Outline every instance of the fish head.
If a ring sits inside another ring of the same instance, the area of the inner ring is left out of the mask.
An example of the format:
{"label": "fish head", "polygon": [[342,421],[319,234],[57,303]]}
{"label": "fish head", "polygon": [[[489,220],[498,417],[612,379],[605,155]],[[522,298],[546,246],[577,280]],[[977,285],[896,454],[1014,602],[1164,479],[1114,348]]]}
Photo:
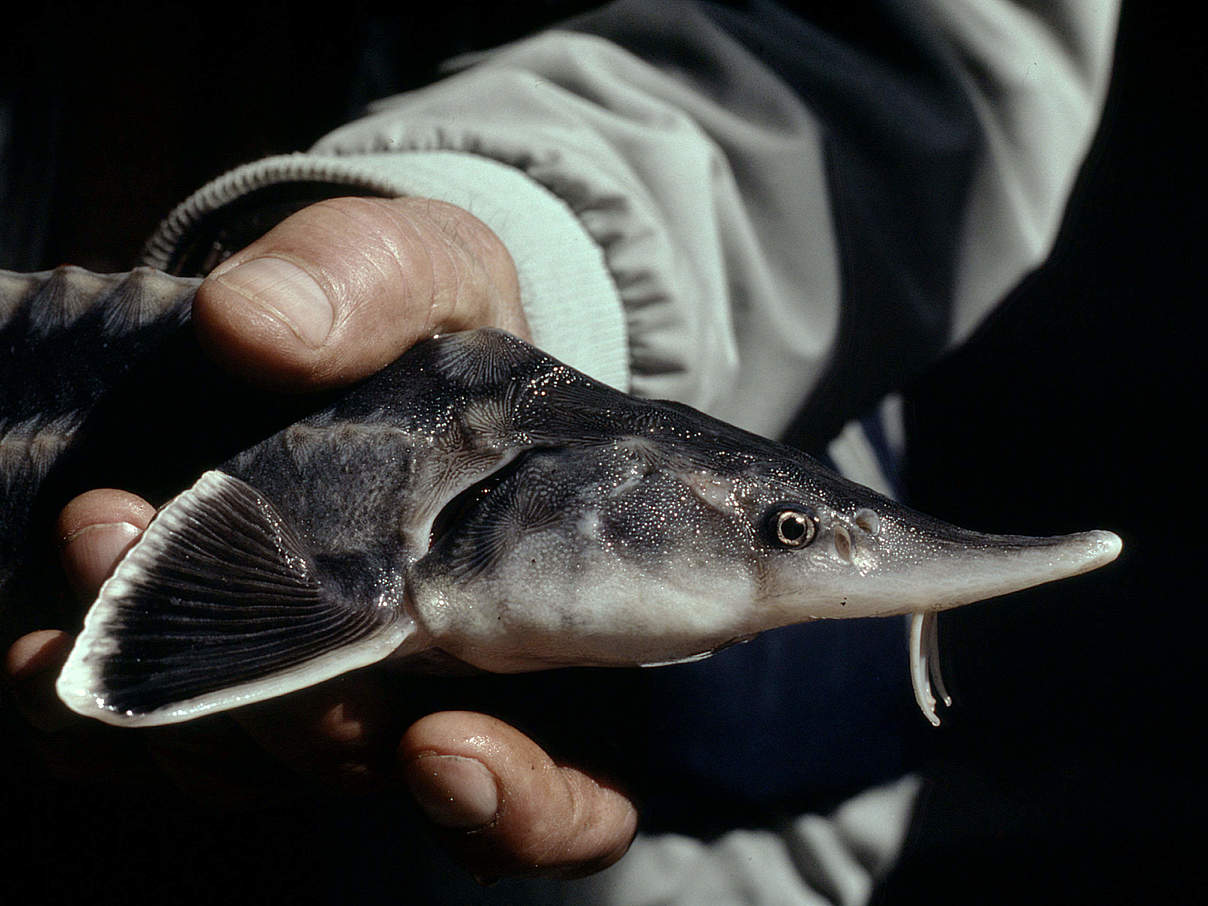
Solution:
{"label": "fish head", "polygon": [[802,457],[755,462],[746,476],[743,509],[752,526],[752,556],[759,574],[759,619],[768,628],[814,619],[876,617],[913,613],[934,613],[1092,570],[1113,560],[1122,548],[1118,536],[1105,530],[1047,537],[989,534],[960,528],[900,504]]}
{"label": "fish head", "polygon": [[940,671],[937,612],[1083,573],[1113,561],[1121,550],[1121,539],[1112,532],[1100,530],[1048,537],[989,534],[964,529],[911,509],[833,473],[814,461],[791,454],[758,459],[747,471],[745,511],[753,527],[752,556],[760,579],[749,615],[752,633],[816,619],[877,617],[910,614],[908,645],[911,681],[919,709],[934,726],[940,723],[936,699],[952,704]]}
{"label": "fish head", "polygon": [[680,404],[623,398],[590,385],[541,382],[537,422],[525,424],[524,443],[496,472],[445,507],[427,553],[415,565],[408,583],[418,622],[439,648],[482,669],[505,672],[571,665],[654,665],[694,659],[764,631],[815,620],[912,614],[910,666],[921,708],[934,719],[929,677],[939,683],[934,613],[1093,569],[1116,557],[1121,541],[1108,531],[1039,539],[968,531],[920,513],[840,476],[800,451],[740,430]]}
{"label": "fish head", "polygon": [[680,405],[656,402],[641,431],[611,440],[612,475],[629,477],[596,483],[609,498],[599,508],[613,527],[638,526],[646,544],[632,544],[636,531],[615,531],[622,552],[653,561],[663,574],[689,574],[702,597],[732,594],[735,599],[722,609],[734,623],[727,631],[749,634],[809,620],[933,613],[1089,571],[1114,560],[1122,545],[1115,533],[1099,531],[1044,537],[986,533],[964,529],[908,507],[840,475],[798,449],[748,433]]}
{"label": "fish head", "polygon": [[488,493],[480,493],[445,527],[418,569],[423,585],[438,591],[440,623],[480,660],[502,645],[507,655],[483,664],[491,669],[516,669],[534,659],[542,663],[663,663],[699,655],[767,630],[818,619],[872,617],[942,610],[1090,569],[1116,556],[1120,541],[1107,531],[1044,539],[972,533],[921,514],[841,477],[800,452],[761,439],[735,438],[729,433],[623,433],[606,441],[527,451],[514,459]]}

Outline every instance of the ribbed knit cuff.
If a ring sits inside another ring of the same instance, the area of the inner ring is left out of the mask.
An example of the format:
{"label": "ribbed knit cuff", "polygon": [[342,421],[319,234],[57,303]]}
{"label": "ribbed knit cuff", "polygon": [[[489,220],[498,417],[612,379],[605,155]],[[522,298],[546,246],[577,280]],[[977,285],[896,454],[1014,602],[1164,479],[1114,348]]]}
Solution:
{"label": "ribbed knit cuff", "polygon": [[221,222],[224,211],[265,190],[298,186],[298,196],[316,198],[344,194],[427,197],[458,205],[483,221],[502,241],[516,264],[524,307],[536,344],[558,359],[614,387],[629,389],[629,362],[627,338],[620,297],[605,264],[603,254],[564,201],[516,169],[493,160],[458,151],[419,151],[337,157],[297,154],[269,158],[232,170],[198,190],[167,217],[143,251],[144,262],[165,269],[185,242],[193,242],[199,223]]}

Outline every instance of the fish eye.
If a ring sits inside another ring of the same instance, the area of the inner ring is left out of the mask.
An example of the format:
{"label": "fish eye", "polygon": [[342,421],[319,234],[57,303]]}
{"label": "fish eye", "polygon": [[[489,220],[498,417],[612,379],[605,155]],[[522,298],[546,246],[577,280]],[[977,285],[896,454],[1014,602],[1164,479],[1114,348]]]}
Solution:
{"label": "fish eye", "polygon": [[818,518],[813,509],[794,506],[781,506],[773,509],[770,514],[768,526],[772,540],[781,547],[791,549],[800,549],[811,543],[817,534]]}

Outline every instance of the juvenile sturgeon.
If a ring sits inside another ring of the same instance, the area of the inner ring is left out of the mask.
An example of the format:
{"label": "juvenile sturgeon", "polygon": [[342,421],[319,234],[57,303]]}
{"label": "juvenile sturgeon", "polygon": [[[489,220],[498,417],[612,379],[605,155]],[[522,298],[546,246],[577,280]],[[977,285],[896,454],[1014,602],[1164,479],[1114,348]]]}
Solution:
{"label": "juvenile sturgeon", "polygon": [[[650,666],[698,659],[766,630],[816,619],[910,615],[910,671],[918,705],[937,724],[936,694],[950,704],[938,667],[937,612],[1094,569],[1117,557],[1121,539],[1107,530],[1044,538],[975,533],[927,517],[837,475],[799,451],[738,429],[678,403],[633,398],[601,384],[503,331],[482,329],[422,341],[382,371],[212,468],[167,503],[103,585],[56,685],[61,700],[78,713],[127,727],[173,723],[287,693],[388,658],[451,662],[503,673],[576,665]],[[103,413],[155,351],[186,333],[189,308],[198,283],[147,270],[103,277],[70,267],[32,275],[0,274],[0,607],[21,597],[21,565],[35,555],[37,509],[60,507],[69,463],[88,459],[105,431]]]}

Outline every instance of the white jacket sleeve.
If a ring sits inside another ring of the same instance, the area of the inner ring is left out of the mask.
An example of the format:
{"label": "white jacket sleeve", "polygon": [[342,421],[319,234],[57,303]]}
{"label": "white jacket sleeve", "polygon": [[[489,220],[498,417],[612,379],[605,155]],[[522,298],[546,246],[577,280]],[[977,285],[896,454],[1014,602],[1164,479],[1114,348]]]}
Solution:
{"label": "white jacket sleeve", "polygon": [[[148,246],[147,261],[163,267],[191,227],[229,202],[275,182],[325,182],[359,193],[425,195],[463,205],[500,234],[517,260],[525,305],[538,343],[575,366],[637,394],[679,399],[761,434],[779,435],[841,354],[843,323],[853,280],[835,200],[846,190],[834,177],[835,134],[843,129],[824,90],[779,72],[757,46],[708,4],[624,0],[556,29],[458,63],[457,71],[431,86],[381,101],[367,115],[320,140],[308,153],[253,163],[208,185],[178,209]],[[953,203],[960,230],[944,332],[946,343],[965,337],[1011,286],[1048,254],[1073,181],[1096,126],[1108,76],[1115,11],[1114,4],[1052,4],[1048,13],[1006,0],[930,0],[927,44],[959,83],[981,132],[966,193]],[[842,77],[856,84],[885,66],[858,47]],[[891,300],[887,301],[883,332],[896,331]],[[882,148],[855,148],[875,161]],[[910,248],[908,221],[900,245]]]}
{"label": "white jacket sleeve", "polygon": [[957,268],[955,342],[965,339],[992,308],[1029,272],[1042,263],[1052,251],[1074,183],[1098,127],[1108,89],[1119,9],[1117,3],[1070,3],[968,2],[964,0],[931,0],[927,3],[957,56],[960,73],[986,138],[985,150],[979,161],[965,217]]}

